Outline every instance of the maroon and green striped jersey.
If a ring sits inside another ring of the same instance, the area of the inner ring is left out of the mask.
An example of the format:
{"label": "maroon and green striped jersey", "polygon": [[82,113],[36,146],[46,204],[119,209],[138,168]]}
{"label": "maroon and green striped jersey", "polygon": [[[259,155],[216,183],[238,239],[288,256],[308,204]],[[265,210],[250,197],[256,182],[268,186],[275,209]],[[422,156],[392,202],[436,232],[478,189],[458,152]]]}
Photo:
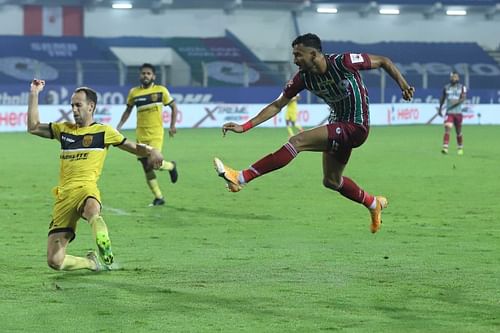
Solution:
{"label": "maroon and green striped jersey", "polygon": [[304,89],[308,90],[325,101],[330,108],[330,113],[329,122],[349,122],[369,126],[369,101],[367,88],[365,86],[359,71],[371,69],[371,63],[368,54],[364,53],[360,54],[349,53],[339,54],[325,55],[327,62],[327,69],[325,73],[317,74],[306,71],[300,71],[296,73],[283,90],[283,94],[288,98],[292,98]]}

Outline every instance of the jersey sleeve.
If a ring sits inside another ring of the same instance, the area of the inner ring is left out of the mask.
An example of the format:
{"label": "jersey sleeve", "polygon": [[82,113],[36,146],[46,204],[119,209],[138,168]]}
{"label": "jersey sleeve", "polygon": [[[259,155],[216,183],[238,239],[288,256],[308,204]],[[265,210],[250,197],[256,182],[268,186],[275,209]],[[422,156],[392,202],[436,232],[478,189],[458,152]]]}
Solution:
{"label": "jersey sleeve", "polygon": [[462,88],[461,97],[465,98],[467,94],[467,87],[464,85],[462,85]]}
{"label": "jersey sleeve", "polygon": [[51,134],[51,138],[60,141],[61,133],[65,124],[63,123],[59,123],[55,122],[53,123],[49,123],[49,127]]}
{"label": "jersey sleeve", "polygon": [[127,105],[130,106],[134,106],[134,88],[131,88],[129,92],[127,98]]}
{"label": "jersey sleeve", "polygon": [[288,81],[288,82],[283,90],[283,95],[289,99],[293,98],[295,96],[301,91],[305,89],[305,85],[302,78],[300,74],[300,72],[297,72],[292,79]]}
{"label": "jersey sleeve", "polygon": [[347,71],[352,72],[371,69],[371,61],[367,53],[345,53],[340,55],[343,66]]}
{"label": "jersey sleeve", "polygon": [[112,146],[117,146],[123,144],[123,143],[126,139],[123,135],[114,128],[108,125],[107,124],[105,131],[105,146],[114,145]]}
{"label": "jersey sleeve", "polygon": [[163,101],[163,105],[167,105],[171,104],[174,100],[170,94],[167,88],[165,87],[163,87]]}

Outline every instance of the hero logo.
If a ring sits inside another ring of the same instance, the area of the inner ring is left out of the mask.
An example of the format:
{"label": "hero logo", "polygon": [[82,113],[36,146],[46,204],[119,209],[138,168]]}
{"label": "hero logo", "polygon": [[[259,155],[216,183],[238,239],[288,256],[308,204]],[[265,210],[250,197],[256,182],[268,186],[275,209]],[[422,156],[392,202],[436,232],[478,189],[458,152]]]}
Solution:
{"label": "hero logo", "polygon": [[[163,111],[162,116],[163,124],[170,124],[171,120],[171,113],[167,111]],[[183,114],[181,110],[178,110],[176,120],[176,124],[181,124],[183,120]]]}
{"label": "hero logo", "polygon": [[418,108],[406,108],[396,109],[393,105],[391,108],[387,110],[388,118],[388,122],[390,125],[392,121],[405,121],[418,120],[420,117],[420,113]]}

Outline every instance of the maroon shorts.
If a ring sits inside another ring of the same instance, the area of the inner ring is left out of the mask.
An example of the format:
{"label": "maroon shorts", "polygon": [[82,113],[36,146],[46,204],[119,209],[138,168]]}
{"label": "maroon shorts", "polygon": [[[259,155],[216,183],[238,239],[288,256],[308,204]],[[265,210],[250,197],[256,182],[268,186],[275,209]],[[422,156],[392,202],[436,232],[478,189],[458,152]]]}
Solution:
{"label": "maroon shorts", "polygon": [[456,127],[460,127],[462,123],[463,119],[463,117],[462,113],[451,113],[446,115],[444,123],[451,123]]}
{"label": "maroon shorts", "polygon": [[368,136],[369,130],[368,128],[362,125],[351,123],[335,122],[327,125],[328,135],[328,139],[330,143],[330,147],[329,151],[341,164],[347,164],[351,154],[352,149],[361,146],[366,140]]}

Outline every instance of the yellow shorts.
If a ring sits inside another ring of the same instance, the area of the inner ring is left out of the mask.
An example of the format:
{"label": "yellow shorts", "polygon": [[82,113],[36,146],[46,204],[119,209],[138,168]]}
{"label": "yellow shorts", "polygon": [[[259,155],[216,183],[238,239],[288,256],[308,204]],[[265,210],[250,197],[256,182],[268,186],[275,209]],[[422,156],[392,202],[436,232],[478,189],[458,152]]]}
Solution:
{"label": "yellow shorts", "polygon": [[297,120],[297,112],[288,112],[288,110],[285,114],[285,120],[288,121],[296,122]]}
{"label": "yellow shorts", "polygon": [[49,226],[49,235],[56,232],[68,231],[73,233],[72,239],[74,239],[78,221],[81,217],[86,199],[90,197],[95,198],[100,204],[101,200],[99,190],[95,184],[89,184],[70,188],[56,187],[52,190],[55,200],[52,216],[52,220]]}
{"label": "yellow shorts", "polygon": [[164,132],[162,127],[161,131],[160,133],[157,129],[143,128],[137,128],[136,131],[137,142],[140,143],[146,144],[153,147],[161,152],[162,151],[164,135],[163,134]]}

